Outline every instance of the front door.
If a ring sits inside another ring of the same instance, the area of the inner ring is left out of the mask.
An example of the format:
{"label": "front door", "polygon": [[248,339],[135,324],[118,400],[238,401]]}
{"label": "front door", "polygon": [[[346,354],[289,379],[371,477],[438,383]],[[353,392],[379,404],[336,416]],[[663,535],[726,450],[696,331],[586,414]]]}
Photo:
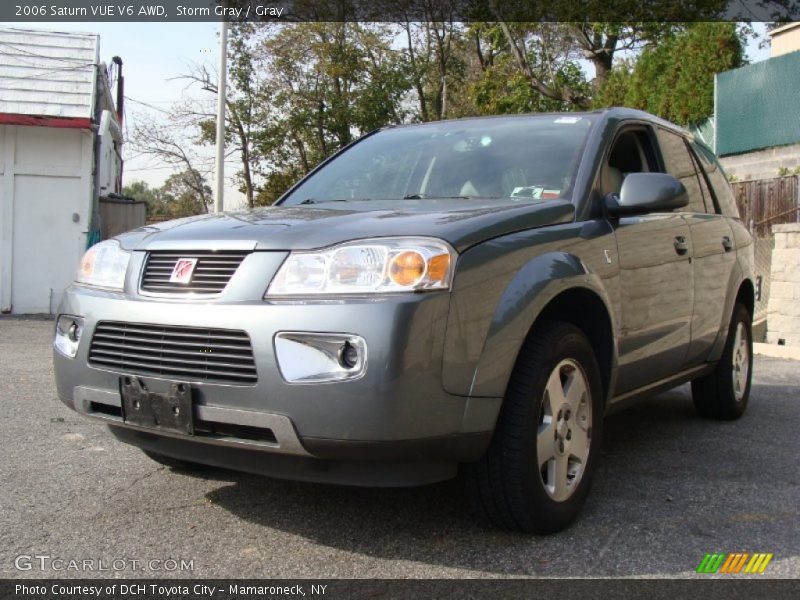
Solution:
{"label": "front door", "polygon": [[688,225],[680,215],[666,213],[620,219],[616,231],[620,272],[621,334],[619,344],[619,364],[617,394],[641,387],[679,372],[684,363],[691,338],[691,323],[694,287],[691,259],[691,233]]}
{"label": "front door", "polygon": [[[691,321],[694,295],[691,237],[689,226],[679,213],[659,213],[621,218],[611,223],[615,230],[619,266],[620,336],[618,346],[618,374],[616,394],[621,394],[678,373],[682,368],[691,339]],[[618,132],[604,161],[599,178],[599,189],[602,196],[619,193],[625,177],[632,173],[661,171],[654,132],[647,124],[626,127]]]}

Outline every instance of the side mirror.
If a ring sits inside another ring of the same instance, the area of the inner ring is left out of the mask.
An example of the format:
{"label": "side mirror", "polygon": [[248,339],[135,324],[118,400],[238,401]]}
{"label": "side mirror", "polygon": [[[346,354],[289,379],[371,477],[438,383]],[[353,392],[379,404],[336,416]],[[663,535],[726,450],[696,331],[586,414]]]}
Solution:
{"label": "side mirror", "polygon": [[688,205],[688,194],[683,184],[671,175],[662,173],[631,173],[624,178],[619,197],[610,193],[606,198],[606,204],[609,215],[618,216],[640,215],[655,212],[668,212]]}

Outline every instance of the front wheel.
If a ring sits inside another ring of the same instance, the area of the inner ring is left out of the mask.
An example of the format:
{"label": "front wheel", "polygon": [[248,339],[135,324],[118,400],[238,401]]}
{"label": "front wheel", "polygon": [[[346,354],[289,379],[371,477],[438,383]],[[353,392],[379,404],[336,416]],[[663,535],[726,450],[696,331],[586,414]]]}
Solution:
{"label": "front wheel", "polygon": [[751,385],[753,356],[752,349],[752,319],[748,310],[741,304],[737,303],[734,308],[725,347],[716,368],[710,374],[692,382],[692,394],[695,407],[699,415],[709,418],[733,420],[742,416],[747,406]]}
{"label": "front wheel", "polygon": [[537,326],[523,346],[513,372],[491,444],[485,456],[476,463],[466,466],[465,474],[476,508],[494,524],[506,529],[537,533],[550,533],[564,528],[576,518],[587,497],[598,453],[602,426],[602,387],[599,369],[591,345],[583,333],[573,325],[559,322],[544,322]]}

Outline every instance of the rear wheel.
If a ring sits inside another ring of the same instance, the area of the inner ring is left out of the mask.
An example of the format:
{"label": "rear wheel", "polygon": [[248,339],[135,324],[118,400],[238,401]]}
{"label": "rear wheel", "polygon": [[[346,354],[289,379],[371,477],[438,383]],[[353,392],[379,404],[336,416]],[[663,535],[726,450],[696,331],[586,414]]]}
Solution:
{"label": "rear wheel", "polygon": [[751,384],[753,355],[752,350],[752,319],[748,310],[741,304],[736,303],[734,309],[723,354],[714,370],[708,375],[692,382],[692,391],[695,408],[702,417],[731,420],[741,417],[745,411],[748,403]]}
{"label": "rear wheel", "polygon": [[480,461],[465,468],[465,475],[476,507],[493,523],[503,528],[528,532],[547,533],[562,529],[575,519],[587,497],[598,452],[602,425],[602,388],[599,370],[591,345],[581,331],[573,325],[559,322],[545,322],[539,325],[523,346],[512,376],[491,444],[485,456]]}

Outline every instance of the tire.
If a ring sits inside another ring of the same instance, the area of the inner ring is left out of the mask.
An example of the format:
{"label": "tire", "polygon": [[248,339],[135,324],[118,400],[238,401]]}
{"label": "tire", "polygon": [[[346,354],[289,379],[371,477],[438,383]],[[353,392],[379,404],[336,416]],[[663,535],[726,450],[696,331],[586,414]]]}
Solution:
{"label": "tire", "polygon": [[174,470],[186,472],[204,472],[213,470],[215,468],[211,466],[175,458],[147,450],[141,449],[151,460],[168,467]]}
{"label": "tire", "polygon": [[726,420],[734,420],[740,418],[746,410],[751,386],[753,357],[752,346],[752,318],[749,311],[741,304],[737,303],[734,307],[733,313],[724,350],[722,355],[714,370],[709,374],[692,382],[692,396],[697,413],[703,417]]}
{"label": "tire", "polygon": [[[566,323],[546,321],[536,327],[523,345],[511,377],[492,440],[485,456],[476,463],[466,465],[464,471],[466,483],[476,509],[492,523],[504,529],[535,533],[553,533],[569,525],[579,513],[588,494],[599,451],[602,427],[603,399],[600,372],[590,342],[577,327]],[[577,384],[574,394],[563,394]]]}

